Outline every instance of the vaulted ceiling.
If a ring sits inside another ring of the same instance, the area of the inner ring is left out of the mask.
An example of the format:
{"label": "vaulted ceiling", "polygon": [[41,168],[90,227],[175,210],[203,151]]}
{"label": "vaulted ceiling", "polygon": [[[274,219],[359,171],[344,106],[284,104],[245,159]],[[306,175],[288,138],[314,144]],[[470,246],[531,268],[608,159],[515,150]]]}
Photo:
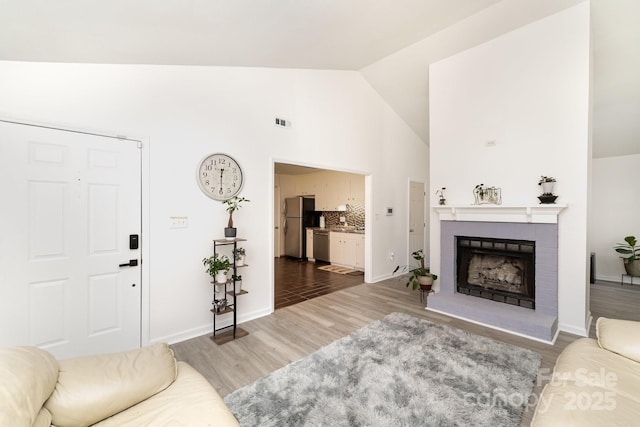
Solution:
{"label": "vaulted ceiling", "polygon": [[[90,63],[161,64],[300,68],[358,70],[419,136],[428,144],[428,68],[429,64],[576,4],[585,0],[213,0],[56,0],[0,0],[0,60]],[[640,153],[640,86],[640,0],[591,0],[592,21],[594,121],[594,158]]]}

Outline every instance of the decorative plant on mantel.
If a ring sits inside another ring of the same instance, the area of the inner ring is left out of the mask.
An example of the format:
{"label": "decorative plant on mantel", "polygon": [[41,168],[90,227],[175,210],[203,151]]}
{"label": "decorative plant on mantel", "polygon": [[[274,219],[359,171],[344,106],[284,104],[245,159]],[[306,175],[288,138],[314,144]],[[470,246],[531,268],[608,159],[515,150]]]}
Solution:
{"label": "decorative plant on mantel", "polygon": [[406,283],[407,288],[411,285],[413,290],[417,290],[419,288],[426,290],[431,290],[431,286],[433,285],[433,281],[437,280],[438,276],[430,272],[430,268],[424,266],[424,261],[425,257],[422,249],[412,253],[411,256],[420,263],[418,267],[403,266],[398,266],[393,270],[393,275],[401,269],[403,273],[408,271],[410,274]]}
{"label": "decorative plant on mantel", "polygon": [[555,178],[547,176],[541,176],[540,181],[539,179],[538,185],[542,187],[543,192],[542,196],[537,196],[541,203],[546,204],[554,203],[558,196],[553,194],[553,187],[556,180]]}
{"label": "decorative plant on mantel", "polygon": [[232,239],[236,238],[236,228],[233,227],[233,213],[241,208],[241,203],[251,201],[243,197],[235,196],[231,198],[222,202],[222,203],[226,205],[226,210],[229,214],[229,218],[227,227],[225,229],[225,238]]}
{"label": "decorative plant on mantel", "polygon": [[548,195],[552,195],[553,187],[553,183],[555,183],[556,179],[552,177],[545,176],[541,176],[541,177],[538,183],[539,186],[542,186],[543,190],[543,194]]}
{"label": "decorative plant on mantel", "polygon": [[638,246],[638,242],[635,236],[626,236],[623,240],[627,243],[617,243],[614,248],[616,252],[627,256],[623,256],[624,267],[628,275],[638,277],[640,277],[640,246]]}
{"label": "decorative plant on mantel", "polygon": [[446,204],[446,200],[444,196],[444,192],[446,189],[446,187],[441,187],[443,188],[438,189],[435,194],[438,196],[439,196],[439,201],[438,199],[439,205],[444,205]]}

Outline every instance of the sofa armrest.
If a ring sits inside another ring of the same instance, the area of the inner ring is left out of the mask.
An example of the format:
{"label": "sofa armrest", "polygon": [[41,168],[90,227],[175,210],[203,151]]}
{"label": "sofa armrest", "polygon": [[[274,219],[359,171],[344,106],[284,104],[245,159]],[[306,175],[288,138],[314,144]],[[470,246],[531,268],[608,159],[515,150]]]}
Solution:
{"label": "sofa armrest", "polygon": [[175,382],[161,392],[149,398],[130,408],[100,422],[92,427],[129,427],[152,426],[225,427],[241,427],[218,393],[201,374],[185,362],[179,361],[178,366],[178,375]]}
{"label": "sofa armrest", "polygon": [[13,347],[0,350],[0,426],[14,426],[19,427],[37,425],[49,425],[51,418],[49,414],[42,406],[54,389],[58,376],[58,363],[50,353],[34,347]]}
{"label": "sofa armrest", "polygon": [[598,342],[600,347],[640,363],[640,322],[615,319],[611,319],[600,317],[597,321],[596,327]]}
{"label": "sofa armrest", "polygon": [[130,407],[167,388],[176,379],[177,367],[173,353],[166,343],[161,343],[127,352],[84,357],[60,361],[60,370],[56,389],[44,405],[51,413],[54,425],[61,427],[71,427],[91,425]]}

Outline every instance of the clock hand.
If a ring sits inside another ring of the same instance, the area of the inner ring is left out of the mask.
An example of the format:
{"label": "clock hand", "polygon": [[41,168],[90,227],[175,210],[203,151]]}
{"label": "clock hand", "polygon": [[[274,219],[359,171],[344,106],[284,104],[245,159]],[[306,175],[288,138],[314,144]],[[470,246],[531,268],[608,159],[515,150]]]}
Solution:
{"label": "clock hand", "polygon": [[223,178],[224,168],[221,168],[220,179],[220,187],[219,194],[222,195],[223,193]]}

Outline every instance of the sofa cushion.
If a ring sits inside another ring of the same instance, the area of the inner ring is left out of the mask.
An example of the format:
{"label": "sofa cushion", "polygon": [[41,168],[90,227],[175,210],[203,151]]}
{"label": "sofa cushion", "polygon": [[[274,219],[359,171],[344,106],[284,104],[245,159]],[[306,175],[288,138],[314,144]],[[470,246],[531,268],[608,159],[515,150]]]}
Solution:
{"label": "sofa cushion", "polygon": [[619,394],[614,391],[606,391],[598,387],[588,386],[578,386],[571,384],[560,386],[555,386],[548,384],[544,389],[538,401],[536,409],[531,422],[531,427],[546,427],[550,426],[567,427],[591,427],[636,426],[640,417],[640,405],[635,401]]}
{"label": "sofa cushion", "polygon": [[603,348],[621,355],[640,363],[640,322],[615,319],[611,319],[600,317],[597,321],[596,327],[598,340],[598,344]]}
{"label": "sofa cushion", "polygon": [[54,357],[46,351],[33,347],[14,347],[12,348],[0,349],[0,395],[0,426],[29,426],[50,422],[51,419],[46,410],[41,412],[43,404],[51,394],[55,387],[58,376],[58,364]]}
{"label": "sofa cushion", "polygon": [[75,427],[91,425],[136,404],[165,389],[175,380],[177,372],[176,362],[172,351],[165,342],[127,352],[84,357],[60,361],[60,371],[56,388],[45,405],[53,417],[53,424],[59,427]]}
{"label": "sofa cushion", "polygon": [[166,389],[144,401],[99,423],[95,427],[117,427],[160,426],[187,426],[191,427],[210,426],[232,426],[239,427],[239,424],[222,399],[203,376],[185,362],[178,362],[178,375],[176,381]]}
{"label": "sofa cushion", "polygon": [[569,384],[577,386],[592,386],[601,388],[603,392],[610,391],[619,396],[624,396],[640,404],[640,364],[617,354],[601,348],[594,339],[582,338],[568,345],[557,359],[552,383],[562,386]]}

